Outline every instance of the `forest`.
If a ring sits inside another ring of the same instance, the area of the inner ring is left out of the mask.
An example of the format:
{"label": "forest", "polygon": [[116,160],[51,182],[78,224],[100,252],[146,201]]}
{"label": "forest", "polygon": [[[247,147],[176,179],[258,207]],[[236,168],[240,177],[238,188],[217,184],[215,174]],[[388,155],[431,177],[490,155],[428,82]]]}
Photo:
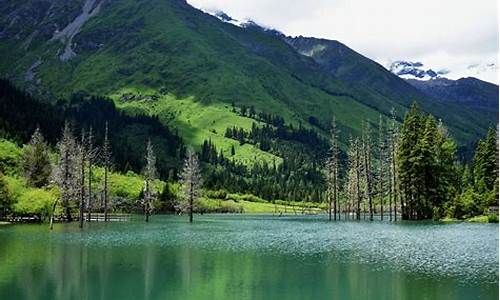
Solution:
{"label": "forest", "polygon": [[[436,220],[481,218],[491,222],[497,222],[498,192],[498,128],[492,128],[477,144],[474,156],[470,161],[458,161],[456,144],[443,122],[423,112],[415,102],[401,123],[393,113],[391,118],[380,118],[376,123],[365,120],[361,136],[351,136],[347,145],[340,144],[340,131],[334,119],[328,126],[311,117],[305,125],[289,125],[279,116],[256,111],[253,107],[233,107],[234,111],[255,121],[250,131],[234,126],[226,129],[225,137],[253,145],[284,159],[268,164],[259,161],[249,165],[233,160],[236,150],[232,147],[230,155],[224,155],[209,139],[194,149],[185,145],[174,128],[167,127],[154,116],[126,114],[117,109],[111,100],[82,93],[73,95],[70,100],[47,101],[36,99],[12,85],[9,81],[1,80],[0,88],[0,218],[5,220],[66,221],[79,220],[81,227],[84,220],[92,220],[92,214],[103,214],[106,222],[109,213],[142,213],[147,222],[152,214],[170,212],[187,213],[192,221],[195,212],[245,212],[246,202],[274,205],[274,211],[307,212],[326,212],[330,220],[345,219],[419,220],[430,219]],[[318,133],[317,129],[330,131],[330,138]]]}

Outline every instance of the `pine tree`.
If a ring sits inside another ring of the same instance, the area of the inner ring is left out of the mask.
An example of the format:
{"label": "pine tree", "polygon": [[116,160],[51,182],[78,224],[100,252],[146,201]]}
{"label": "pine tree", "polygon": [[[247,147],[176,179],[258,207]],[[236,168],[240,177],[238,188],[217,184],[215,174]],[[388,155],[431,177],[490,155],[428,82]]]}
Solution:
{"label": "pine tree", "polygon": [[197,156],[195,152],[191,149],[189,149],[185,160],[184,165],[181,176],[182,189],[183,201],[180,208],[183,211],[188,211],[189,217],[189,221],[193,223],[193,214],[195,202],[200,195],[202,183],[201,172]]}
{"label": "pine tree", "polygon": [[48,148],[42,135],[39,128],[37,128],[32,136],[28,146],[25,148],[23,156],[23,167],[25,176],[29,185],[38,188],[42,187],[48,184],[52,169]]}
{"label": "pine tree", "polygon": [[144,171],[145,183],[143,204],[145,216],[145,221],[148,222],[151,214],[153,210],[153,199],[155,191],[154,190],[154,181],[157,177],[156,160],[156,156],[155,156],[152,144],[150,140],[148,140],[146,150],[146,165]]}

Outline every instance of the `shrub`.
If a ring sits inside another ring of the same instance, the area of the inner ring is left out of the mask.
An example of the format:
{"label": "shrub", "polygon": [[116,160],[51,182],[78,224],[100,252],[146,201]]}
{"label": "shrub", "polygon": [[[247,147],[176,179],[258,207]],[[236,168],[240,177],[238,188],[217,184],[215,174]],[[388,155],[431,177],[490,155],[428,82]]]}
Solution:
{"label": "shrub", "polygon": [[494,213],[490,213],[488,216],[488,222],[491,223],[498,223],[499,221],[498,214]]}

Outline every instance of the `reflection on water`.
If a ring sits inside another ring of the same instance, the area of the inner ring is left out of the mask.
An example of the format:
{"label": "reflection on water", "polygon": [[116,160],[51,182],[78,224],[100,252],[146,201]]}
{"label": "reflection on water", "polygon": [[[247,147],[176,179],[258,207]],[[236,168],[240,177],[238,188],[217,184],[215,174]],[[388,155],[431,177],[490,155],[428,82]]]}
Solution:
{"label": "reflection on water", "polygon": [[188,224],[186,219],[172,216],[155,216],[149,225],[138,221],[111,224],[93,223],[81,232],[75,224],[65,225],[59,224],[51,234],[46,226],[34,225],[4,226],[0,228],[0,299],[498,299],[498,226],[487,224],[455,224],[451,225],[368,222],[325,222],[323,217],[223,216],[200,216],[194,224]]}

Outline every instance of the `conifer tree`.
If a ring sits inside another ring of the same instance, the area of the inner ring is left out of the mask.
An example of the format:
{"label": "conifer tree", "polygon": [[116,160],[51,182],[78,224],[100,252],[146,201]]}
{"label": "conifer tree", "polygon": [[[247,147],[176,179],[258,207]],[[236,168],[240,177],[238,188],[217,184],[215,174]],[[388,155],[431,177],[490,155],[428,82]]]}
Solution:
{"label": "conifer tree", "polygon": [[49,155],[48,147],[41,133],[40,128],[37,127],[31,138],[29,145],[25,149],[23,155],[23,167],[25,176],[29,185],[38,188],[42,187],[48,184],[52,169],[51,163]]}

